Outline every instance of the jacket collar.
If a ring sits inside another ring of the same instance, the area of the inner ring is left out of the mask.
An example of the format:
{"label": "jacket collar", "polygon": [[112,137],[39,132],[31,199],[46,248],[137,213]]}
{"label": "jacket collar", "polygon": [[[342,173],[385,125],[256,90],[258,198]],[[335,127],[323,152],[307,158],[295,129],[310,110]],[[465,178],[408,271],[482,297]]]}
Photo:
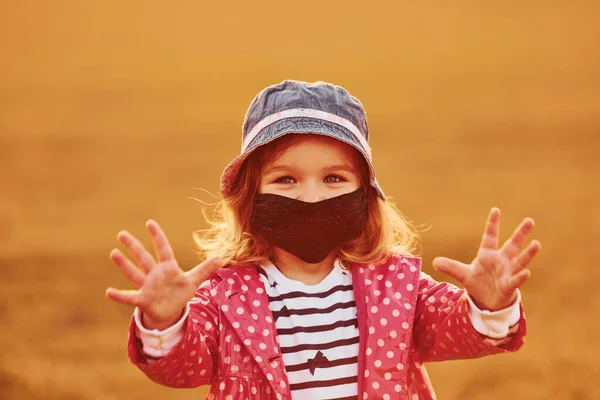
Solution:
{"label": "jacket collar", "polygon": [[245,265],[221,269],[216,273],[223,279],[214,288],[213,297],[235,333],[260,367],[267,378],[275,395],[280,394],[283,399],[292,399],[280,347],[276,339],[277,332],[269,305],[269,301],[263,283],[255,266],[251,265]]}
{"label": "jacket collar", "polygon": [[[256,266],[246,264],[238,266],[221,268],[217,273],[222,280],[213,287],[212,296],[243,344],[254,358],[269,381],[275,395],[280,394],[282,399],[291,399],[291,393],[279,344],[276,339],[277,332],[265,289]],[[352,264],[350,268],[352,274],[359,331],[358,380],[359,399],[365,386],[364,370],[369,366],[365,351],[370,339],[366,328],[368,320],[372,318],[366,304],[366,296],[373,296],[372,283],[376,281],[394,281],[402,274],[404,282],[413,282],[414,286],[418,286],[421,263],[420,258],[400,256],[395,256],[387,262],[375,265]],[[416,301],[417,290],[412,290],[406,300],[413,305]]]}

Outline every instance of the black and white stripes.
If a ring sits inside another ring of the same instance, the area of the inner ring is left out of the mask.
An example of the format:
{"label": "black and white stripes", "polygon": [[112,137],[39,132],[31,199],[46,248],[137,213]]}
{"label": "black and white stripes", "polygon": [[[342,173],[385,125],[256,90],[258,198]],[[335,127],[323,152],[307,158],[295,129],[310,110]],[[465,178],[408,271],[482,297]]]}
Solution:
{"label": "black and white stripes", "polygon": [[336,260],[333,270],[327,277],[316,285],[307,285],[287,278],[270,262],[264,263],[259,269],[270,303],[274,318],[282,354],[294,400],[341,399],[357,399],[357,361],[359,345],[356,311],[351,276]]}

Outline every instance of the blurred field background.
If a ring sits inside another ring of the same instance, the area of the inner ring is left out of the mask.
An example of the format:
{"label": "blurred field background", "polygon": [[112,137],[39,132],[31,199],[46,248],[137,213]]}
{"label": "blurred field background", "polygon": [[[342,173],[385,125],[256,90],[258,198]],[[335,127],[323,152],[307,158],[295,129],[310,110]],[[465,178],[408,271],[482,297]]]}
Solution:
{"label": "blurred field background", "polygon": [[204,226],[200,204],[189,197],[211,202],[215,199],[195,187],[217,194],[220,171],[239,151],[242,119],[251,100],[260,89],[285,79],[327,80],[344,86],[364,102],[369,118],[375,163],[383,188],[415,224],[428,229],[422,234],[424,270],[443,280],[430,266],[433,256],[444,255],[468,262],[474,256],[490,206],[501,207],[503,240],[526,215],[536,219],[535,237],[542,241],[542,251],[532,266],[533,276],[522,291],[529,323],[528,341],[520,353],[428,365],[439,399],[600,399],[600,343],[598,339],[600,260],[600,3],[594,1],[450,2],[208,2],[32,1],[3,0],[0,4],[0,328],[0,400],[202,399],[205,389],[177,390],[154,385],[128,361],[125,348],[131,309],[113,304],[102,296],[106,286],[130,287],[108,257],[120,229],[127,229],[150,243],[143,222],[154,217],[168,233],[183,267],[197,264],[190,233]]}

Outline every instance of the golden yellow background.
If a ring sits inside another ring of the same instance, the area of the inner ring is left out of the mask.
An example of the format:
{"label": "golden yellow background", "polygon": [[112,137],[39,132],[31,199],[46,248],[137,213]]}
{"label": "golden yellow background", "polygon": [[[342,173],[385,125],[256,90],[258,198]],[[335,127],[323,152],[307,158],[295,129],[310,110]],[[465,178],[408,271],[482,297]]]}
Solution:
{"label": "golden yellow background", "polygon": [[502,208],[502,239],[527,215],[536,219],[535,237],[542,241],[542,251],[532,266],[533,278],[521,289],[530,327],[526,346],[516,354],[428,365],[439,399],[600,399],[598,321],[600,317],[600,155],[600,3],[593,1],[555,1],[351,2],[347,1],[259,2],[150,1],[141,2],[56,0],[52,2],[5,0],[0,3],[0,377],[0,399],[200,399],[205,389],[178,390],[161,387],[146,379],[127,359],[125,346],[131,310],[103,298],[106,286],[132,288],[108,258],[119,230],[126,228],[150,245],[143,223],[151,217],[163,225],[185,269],[197,263],[190,233],[204,226],[200,204],[189,197],[211,202],[215,199],[195,187],[217,194],[220,171],[239,151],[242,120],[248,105],[258,90],[287,78],[330,81],[343,86],[363,101],[368,113],[376,168],[384,189],[415,224],[423,227],[424,270],[443,280],[430,266],[433,256],[444,255],[468,262],[474,257],[490,206]]}

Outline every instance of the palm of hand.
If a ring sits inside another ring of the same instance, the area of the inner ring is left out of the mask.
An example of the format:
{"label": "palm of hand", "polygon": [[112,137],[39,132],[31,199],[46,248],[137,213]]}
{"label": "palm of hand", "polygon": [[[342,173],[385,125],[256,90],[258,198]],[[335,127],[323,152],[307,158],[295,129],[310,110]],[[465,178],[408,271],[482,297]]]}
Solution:
{"label": "palm of hand", "polygon": [[176,263],[172,262],[159,263],[147,274],[139,291],[139,301],[138,306],[149,320],[158,321],[164,321],[181,311],[179,305],[184,304],[192,298],[197,288],[183,272]]}
{"label": "palm of hand", "polygon": [[495,208],[491,210],[484,235],[476,257],[470,264],[465,264],[458,261],[440,257],[434,259],[434,267],[458,280],[465,288],[477,306],[482,309],[494,311],[506,308],[514,302],[517,295],[516,291],[530,276],[530,271],[526,268],[540,248],[539,242],[533,241],[521,252],[527,235],[534,225],[534,221],[527,217],[514,232],[510,239],[498,250],[499,222],[500,211]]}
{"label": "palm of hand", "polygon": [[480,249],[476,258],[472,263],[471,273],[467,275],[464,285],[471,297],[476,300],[476,303],[485,304],[484,308],[489,309],[502,309],[506,305],[510,305],[514,300],[516,296],[516,292],[509,287],[509,282],[512,275],[510,271],[510,261],[502,253],[488,249]]}

